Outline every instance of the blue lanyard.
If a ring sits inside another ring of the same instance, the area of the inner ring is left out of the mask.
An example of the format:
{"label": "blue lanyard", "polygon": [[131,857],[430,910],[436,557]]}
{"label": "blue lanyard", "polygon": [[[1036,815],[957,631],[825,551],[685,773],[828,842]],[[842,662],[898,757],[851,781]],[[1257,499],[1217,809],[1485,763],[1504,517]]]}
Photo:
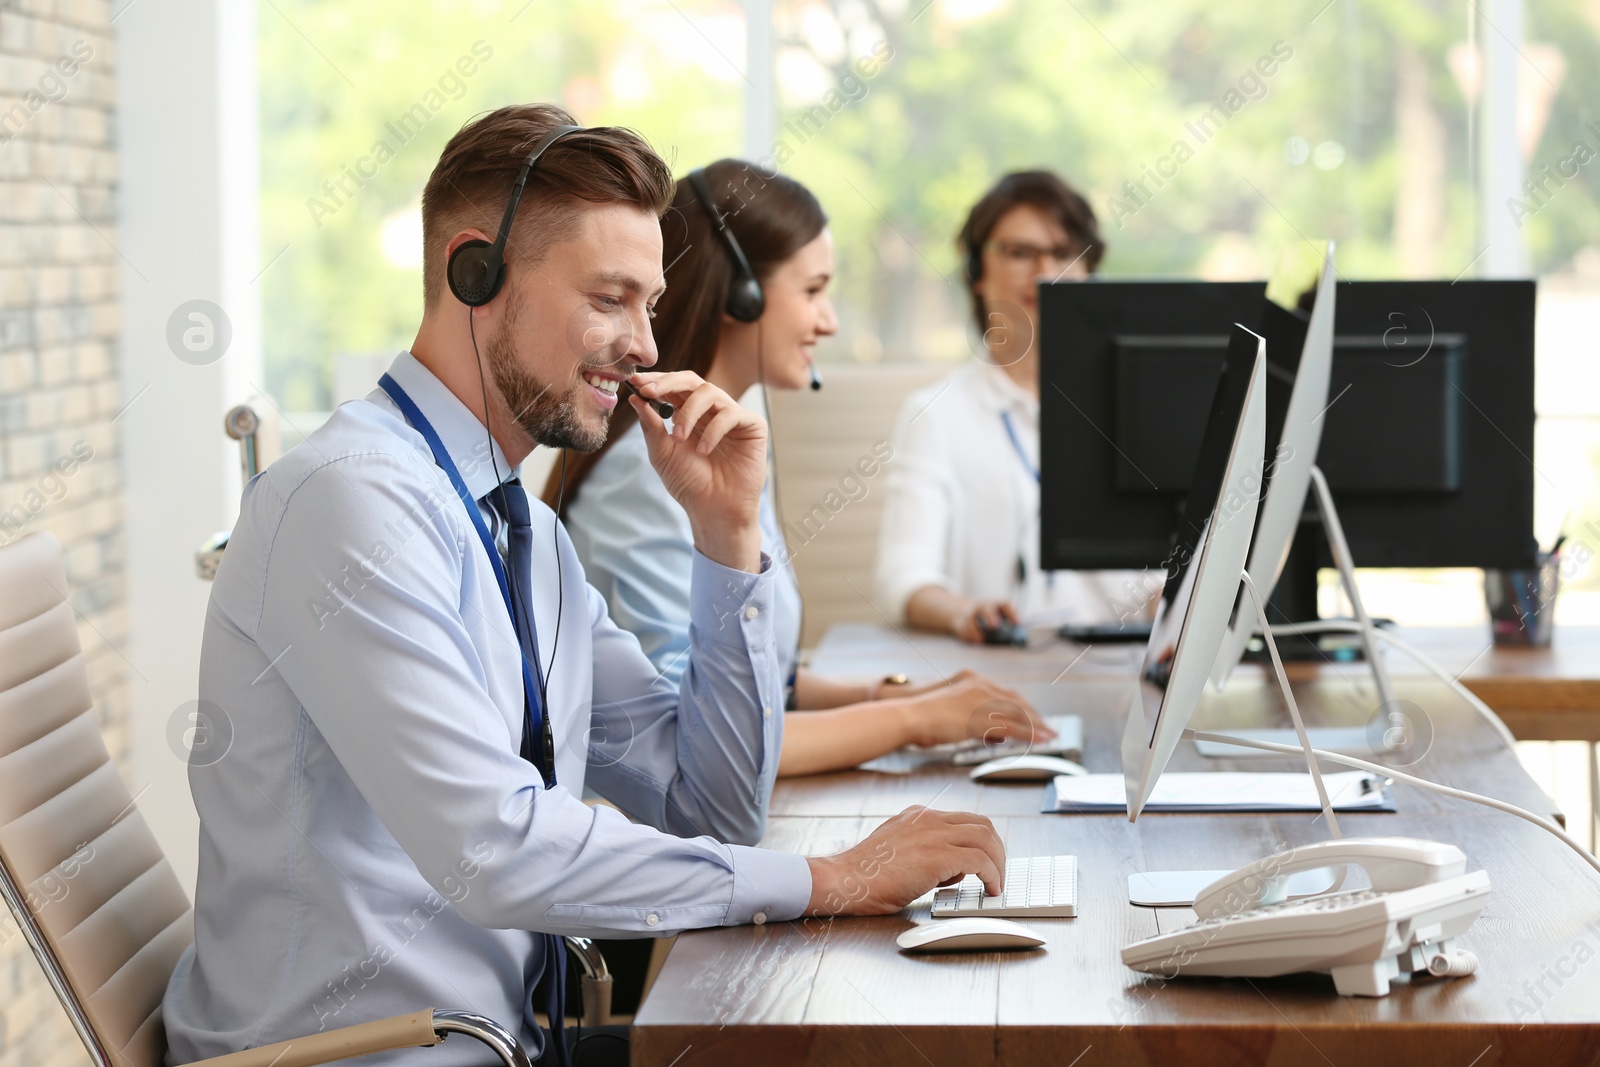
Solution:
{"label": "blue lanyard", "polygon": [[[1001,419],[1013,449],[1024,469],[1038,485],[1041,481],[1040,472],[1030,461],[1008,411],[1001,411]],[[1026,568],[1021,555],[1019,553],[1018,562],[1019,579],[1025,586],[1026,580]],[[1045,571],[1047,588],[1053,589],[1054,571]]]}
{"label": "blue lanyard", "polygon": [[[399,407],[409,423],[422,435],[429,446],[439,467],[444,471],[464,505],[489,558],[515,631],[516,616],[503,562],[478,506],[448,452],[431,424],[404,390],[389,374],[385,373],[378,384]],[[529,735],[532,740],[541,737],[543,714],[539,689],[534,685],[536,676],[542,679],[542,670],[538,661],[537,636],[531,634],[529,644],[533,648],[534,662],[530,664],[526,655],[521,657]],[[545,753],[542,771],[547,787],[553,785],[553,754]]]}
{"label": "blue lanyard", "polygon": [[1040,472],[1029,459],[1014,425],[1010,417],[1010,411],[1001,411],[1001,418],[1012,446],[1024,468],[1037,484],[1040,480]]}

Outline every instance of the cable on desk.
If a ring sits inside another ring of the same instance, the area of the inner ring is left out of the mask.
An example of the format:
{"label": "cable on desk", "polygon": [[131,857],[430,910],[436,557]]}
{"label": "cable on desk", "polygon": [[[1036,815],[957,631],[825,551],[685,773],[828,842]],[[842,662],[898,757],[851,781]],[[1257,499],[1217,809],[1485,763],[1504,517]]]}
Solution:
{"label": "cable on desk", "polygon": [[[1516,738],[1499,716],[1463,683],[1414,646],[1381,627],[1372,627],[1375,636],[1398,649],[1456,691],[1496,732],[1509,749],[1515,750]],[[1273,625],[1271,629],[1274,636],[1297,635],[1320,633],[1360,633],[1363,629],[1357,621],[1329,620],[1310,623]]]}
{"label": "cable on desk", "polygon": [[[1341,754],[1312,748],[1310,753],[1316,758],[1403,782],[1444,795],[1490,807],[1526,820],[1544,829],[1567,844],[1591,867],[1600,873],[1600,861],[1553,821],[1501,800],[1428,781],[1380,764]],[[1241,736],[1188,729],[1183,732],[1186,739],[1259,749],[1271,752],[1304,757],[1305,751],[1301,746],[1280,744]]]}

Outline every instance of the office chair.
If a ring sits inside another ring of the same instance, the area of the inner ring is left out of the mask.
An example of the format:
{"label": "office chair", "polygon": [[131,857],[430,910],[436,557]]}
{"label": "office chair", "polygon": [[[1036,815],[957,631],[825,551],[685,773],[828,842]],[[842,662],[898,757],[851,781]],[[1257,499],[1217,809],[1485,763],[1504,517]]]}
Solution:
{"label": "office chair", "polygon": [[[161,1003],[173,968],[193,937],[190,902],[110,758],[93,709],[58,540],[37,532],[0,549],[0,894],[96,1067],[163,1067],[166,1045]],[[485,1044],[506,1067],[531,1067],[515,1035],[491,1019],[465,1011],[424,1009],[200,1061],[206,1067],[311,1067],[369,1053],[440,1044],[449,1034],[465,1034]],[[609,976],[585,939],[567,939],[583,972],[584,1015],[599,1019],[609,1012]]]}

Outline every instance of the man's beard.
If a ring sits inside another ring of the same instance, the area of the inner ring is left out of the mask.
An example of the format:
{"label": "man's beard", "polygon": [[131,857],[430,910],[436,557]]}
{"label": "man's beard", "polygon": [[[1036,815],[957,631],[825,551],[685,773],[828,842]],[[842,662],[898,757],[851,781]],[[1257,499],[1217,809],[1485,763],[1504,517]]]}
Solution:
{"label": "man's beard", "polygon": [[[560,395],[553,386],[540,384],[518,363],[514,339],[518,316],[518,304],[514,301],[508,304],[502,325],[485,347],[490,373],[515,422],[537,444],[584,453],[596,452],[605,442],[609,428],[609,419],[596,430],[587,429],[576,411],[570,389]],[[575,380],[581,383],[581,377],[575,374]]]}

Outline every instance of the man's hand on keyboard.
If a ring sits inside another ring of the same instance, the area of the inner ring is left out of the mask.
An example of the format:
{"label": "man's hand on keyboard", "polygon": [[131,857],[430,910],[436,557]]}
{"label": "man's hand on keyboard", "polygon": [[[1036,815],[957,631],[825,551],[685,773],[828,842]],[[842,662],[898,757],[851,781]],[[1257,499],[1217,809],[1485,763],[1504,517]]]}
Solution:
{"label": "man's hand on keyboard", "polygon": [[892,817],[855,847],[834,856],[810,858],[813,888],[807,912],[816,915],[871,915],[895,913],[933,887],[955,883],[968,874],[978,874],[990,895],[1002,891],[1005,850],[990,820],[975,814],[934,810],[916,806]]}

